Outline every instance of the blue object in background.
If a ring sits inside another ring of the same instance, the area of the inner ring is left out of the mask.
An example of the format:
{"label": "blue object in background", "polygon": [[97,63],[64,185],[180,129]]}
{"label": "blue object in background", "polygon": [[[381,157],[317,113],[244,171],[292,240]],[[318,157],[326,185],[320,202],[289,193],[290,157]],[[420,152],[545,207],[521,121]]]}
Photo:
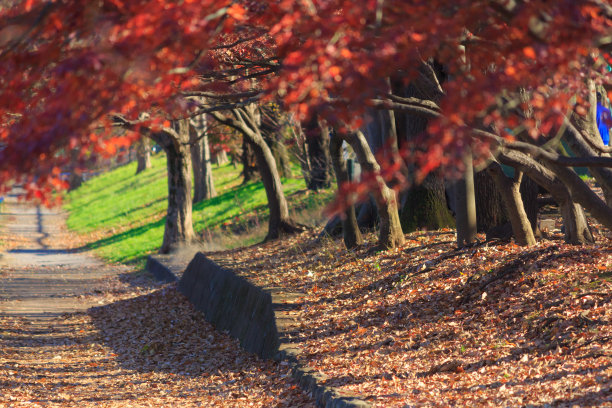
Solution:
{"label": "blue object in background", "polygon": [[608,146],[610,141],[609,130],[608,126],[605,122],[611,120],[611,111],[599,103],[597,103],[596,118],[598,129],[604,145]]}

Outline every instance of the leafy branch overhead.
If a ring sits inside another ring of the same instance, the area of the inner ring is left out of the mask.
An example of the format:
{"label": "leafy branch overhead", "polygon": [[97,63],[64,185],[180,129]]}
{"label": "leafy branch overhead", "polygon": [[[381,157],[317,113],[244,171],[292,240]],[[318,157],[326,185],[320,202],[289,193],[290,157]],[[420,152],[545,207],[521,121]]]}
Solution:
{"label": "leafy branch overhead", "polygon": [[[373,174],[364,174],[364,183],[342,187],[348,198],[339,208],[386,187],[399,190],[422,181],[437,168],[455,177],[465,173],[467,160],[480,169],[510,149],[539,162],[571,192],[573,200],[592,213],[603,225],[609,225],[610,205],[588,192],[569,167],[587,166],[612,201],[612,160],[598,133],[597,105],[611,95],[610,52],[612,22],[609,4],[602,0],[519,1],[503,2],[495,0],[413,1],[284,0],[277,2],[224,1],[172,2],[154,0],[49,2],[30,0],[0,10],[0,51],[4,62],[0,70],[0,183],[4,185],[18,175],[27,175],[29,192],[43,199],[65,184],[60,177],[61,169],[76,157],[81,161],[112,154],[138,137],[111,137],[112,117],[123,117],[128,128],[147,126],[149,137],[163,139],[182,120],[208,114],[213,118],[238,121],[246,138],[253,127],[243,114],[257,104],[275,103],[299,125],[320,123],[324,139],[333,130],[346,141],[361,131],[370,144],[374,137],[368,132],[382,120],[393,123],[385,136],[391,151],[373,166],[363,163]],[[530,167],[530,178],[544,180],[540,167]],[[145,112],[151,121],[134,127]],[[360,145],[359,149],[376,151],[375,146]],[[389,199],[377,202],[379,213]],[[612,127],[608,117],[602,124]],[[365,160],[368,152],[357,153]]]}

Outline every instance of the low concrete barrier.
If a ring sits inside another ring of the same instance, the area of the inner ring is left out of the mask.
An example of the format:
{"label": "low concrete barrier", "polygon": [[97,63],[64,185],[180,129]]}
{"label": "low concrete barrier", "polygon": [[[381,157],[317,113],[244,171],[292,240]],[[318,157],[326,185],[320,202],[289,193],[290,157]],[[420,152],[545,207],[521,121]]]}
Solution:
{"label": "low concrete barrier", "polygon": [[177,279],[176,275],[172,273],[168,267],[163,263],[153,256],[148,256],[146,264],[145,269],[149,272],[159,281],[168,283],[176,281]]}
{"label": "low concrete barrier", "polygon": [[178,288],[194,305],[197,309],[204,313],[206,320],[213,324],[218,330],[227,330],[231,336],[239,339],[241,346],[246,350],[257,354],[263,358],[272,358],[278,353],[279,341],[271,295],[243,278],[226,269],[221,267],[201,253],[197,253],[189,264],[179,281]]}

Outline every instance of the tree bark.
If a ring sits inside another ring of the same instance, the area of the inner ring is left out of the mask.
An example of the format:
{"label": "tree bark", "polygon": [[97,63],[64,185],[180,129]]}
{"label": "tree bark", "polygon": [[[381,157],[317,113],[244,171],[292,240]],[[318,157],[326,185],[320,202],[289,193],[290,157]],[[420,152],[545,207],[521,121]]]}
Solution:
{"label": "tree bark", "polygon": [[252,146],[249,142],[249,138],[243,135],[243,139],[242,148],[241,159],[243,166],[242,174],[243,178],[243,183],[241,184],[246,184],[256,179],[257,179],[257,161]]}
{"label": "tree bark", "polygon": [[229,159],[227,153],[224,149],[220,149],[220,150],[213,154],[212,157],[212,161],[214,165],[220,166],[229,163]]}
{"label": "tree bark", "polygon": [[286,178],[290,178],[292,175],[289,157],[289,153],[282,139],[280,121],[280,112],[278,106],[272,104],[259,107],[260,115],[260,131],[266,143],[269,147],[275,159],[278,171],[280,176]]}
{"label": "tree bark", "polygon": [[[401,211],[402,225],[407,233],[423,227],[434,230],[454,225],[455,223],[448,208],[444,188],[444,179],[437,172],[431,172],[420,185],[413,185],[405,194]],[[432,62],[424,62],[420,67],[418,76],[406,86],[403,80],[396,81],[392,87],[394,92],[403,97],[416,97],[427,100],[438,102],[443,95],[440,85],[444,78],[441,68]],[[402,113],[393,116],[398,139],[395,144],[401,145],[407,141],[413,141],[427,131],[428,117],[422,115],[409,113]],[[405,176],[409,180],[413,180],[413,168],[406,168]]]}
{"label": "tree bark", "polygon": [[137,144],[136,149],[136,153],[137,165],[136,174],[139,174],[147,169],[151,168],[151,160],[150,153],[151,155],[150,139],[146,137],[141,137]]}
{"label": "tree bark", "polygon": [[509,221],[503,207],[503,201],[495,182],[487,168],[476,173],[474,179],[476,203],[477,225],[478,232],[487,232],[492,228],[500,226]]}
{"label": "tree bark", "polygon": [[520,193],[522,198],[524,209],[529,221],[534,234],[536,237],[540,236],[540,233],[537,221],[539,209],[538,201],[539,185],[528,176],[526,175],[522,177],[522,181],[520,187]]}
{"label": "tree bark", "polygon": [[331,162],[329,144],[329,129],[318,122],[317,117],[313,117],[310,122],[304,126],[307,147],[308,161],[310,165],[310,173],[308,177],[307,188],[311,190],[316,191],[322,188],[328,188],[331,183],[331,172],[330,174]]}
{"label": "tree bark", "polygon": [[168,186],[168,206],[163,241],[159,253],[169,253],[180,245],[192,242],[195,238],[192,223],[191,170],[191,158],[189,146],[190,134],[190,128],[188,119],[174,121],[173,126],[174,135],[163,131],[151,133],[150,137],[163,148],[167,156]]}
{"label": "tree bark", "polygon": [[476,241],[477,227],[475,198],[474,185],[474,175],[471,151],[468,149],[464,154],[465,173],[461,179],[457,180],[456,185],[456,205],[457,243],[458,247],[462,247],[471,244]]}
{"label": "tree bark", "polygon": [[190,148],[193,171],[194,179],[194,194],[193,201],[197,203],[203,200],[211,198],[217,195],[214,185],[214,181],[212,175],[212,169],[210,153],[210,149],[207,132],[207,128],[205,115],[200,115],[191,119]]}
{"label": "tree bark", "polygon": [[[357,222],[355,210],[355,206],[351,204],[345,209],[342,218],[342,229],[345,246],[350,249],[362,244],[363,240]],[[329,143],[329,155],[331,159],[336,176],[337,183],[339,191],[343,184],[349,181],[349,177],[346,162],[342,154],[342,139],[333,134]]]}
{"label": "tree bark", "polygon": [[536,244],[535,237],[523,203],[520,191],[521,181],[523,174],[517,171],[514,180],[509,179],[503,172],[501,167],[498,163],[494,162],[488,168],[502,197],[506,209],[509,216],[516,243],[522,246],[531,246]]}
{"label": "tree bark", "polygon": [[410,232],[424,228],[430,230],[435,230],[446,227],[450,227],[455,225],[455,221],[446,204],[444,183],[442,179],[438,177],[427,177],[421,184],[411,188],[405,193],[402,204],[402,210],[400,213],[400,218],[403,231]]}
{"label": "tree bark", "polygon": [[351,146],[355,152],[363,172],[370,174],[374,177],[375,181],[374,191],[372,193],[377,206],[380,221],[379,232],[379,244],[382,248],[391,249],[405,242],[404,236],[399,218],[396,192],[389,188],[380,174],[380,167],[368,145],[367,139],[361,131],[358,131],[342,136]]}

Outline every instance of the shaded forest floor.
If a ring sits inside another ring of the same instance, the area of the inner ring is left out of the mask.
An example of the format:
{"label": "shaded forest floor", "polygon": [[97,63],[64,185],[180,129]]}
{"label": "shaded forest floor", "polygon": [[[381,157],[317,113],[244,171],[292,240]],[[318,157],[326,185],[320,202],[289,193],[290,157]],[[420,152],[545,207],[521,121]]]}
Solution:
{"label": "shaded forest floor", "polygon": [[292,334],[292,341],[304,350],[305,363],[329,376],[328,384],[356,392],[379,407],[430,406],[612,406],[612,240],[599,234],[597,225],[593,225],[598,245],[581,247],[565,244],[558,230],[536,246],[526,249],[510,243],[483,243],[460,250],[455,249],[454,231],[418,232],[407,235],[407,243],[397,250],[382,252],[375,251],[375,235],[369,235],[370,242],[354,251],[347,251],[340,240],[318,239],[312,233],[242,249],[208,254],[215,260],[236,270],[261,286],[286,288],[303,294],[294,313],[302,326]]}

